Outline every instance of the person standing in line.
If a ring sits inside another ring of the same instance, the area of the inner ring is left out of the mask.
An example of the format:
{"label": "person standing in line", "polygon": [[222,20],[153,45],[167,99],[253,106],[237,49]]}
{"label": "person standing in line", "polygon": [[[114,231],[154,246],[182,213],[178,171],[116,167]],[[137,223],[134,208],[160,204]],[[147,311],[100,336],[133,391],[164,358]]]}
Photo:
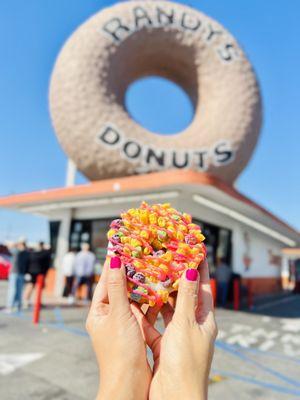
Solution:
{"label": "person standing in line", "polygon": [[28,271],[30,275],[30,281],[27,285],[24,296],[25,307],[28,308],[30,304],[30,300],[36,283],[38,275],[42,275],[45,277],[50,266],[51,260],[51,251],[45,247],[44,242],[39,242],[36,250],[31,252],[29,258],[29,266]]}
{"label": "person standing in line", "polygon": [[9,276],[9,281],[7,301],[7,312],[9,313],[13,312],[15,307],[20,311],[22,307],[22,298],[24,282],[24,275],[28,272],[29,264],[29,253],[27,249],[25,239],[20,239],[17,244],[13,246],[10,250],[12,255],[11,268]]}
{"label": "person standing in line", "polygon": [[224,258],[221,258],[217,260],[217,267],[215,275],[216,276],[217,284],[217,295],[219,304],[223,307],[225,307],[226,306],[228,293],[229,284],[231,277],[231,270],[229,266]]}
{"label": "person standing in line", "polygon": [[63,292],[63,297],[67,297],[71,299],[72,291],[74,280],[75,270],[75,266],[76,250],[71,248],[64,256],[62,262],[62,267],[63,273],[65,277],[65,284]]}
{"label": "person standing in line", "polygon": [[90,247],[88,243],[81,243],[81,251],[76,255],[75,260],[75,282],[73,286],[73,301],[76,296],[77,291],[79,287],[86,283],[87,289],[86,301],[93,299],[92,298],[92,292],[94,276],[94,271],[96,260],[95,254],[90,251]]}

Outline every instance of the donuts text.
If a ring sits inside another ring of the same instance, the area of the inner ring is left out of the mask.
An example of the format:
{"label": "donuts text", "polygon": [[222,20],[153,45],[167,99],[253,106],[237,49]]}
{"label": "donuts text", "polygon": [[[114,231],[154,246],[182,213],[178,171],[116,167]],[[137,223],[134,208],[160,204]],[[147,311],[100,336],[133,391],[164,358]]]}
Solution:
{"label": "donuts text", "polygon": [[133,163],[138,163],[143,165],[141,171],[173,168],[180,169],[195,169],[201,171],[206,171],[210,163],[216,166],[223,166],[233,161],[234,157],[234,153],[229,142],[224,140],[217,142],[211,149],[200,149],[188,150],[164,149],[154,148],[149,145],[141,143],[135,139],[127,138],[113,125],[106,125],[102,131],[97,136],[97,140],[103,145],[112,149],[118,149],[122,157]]}

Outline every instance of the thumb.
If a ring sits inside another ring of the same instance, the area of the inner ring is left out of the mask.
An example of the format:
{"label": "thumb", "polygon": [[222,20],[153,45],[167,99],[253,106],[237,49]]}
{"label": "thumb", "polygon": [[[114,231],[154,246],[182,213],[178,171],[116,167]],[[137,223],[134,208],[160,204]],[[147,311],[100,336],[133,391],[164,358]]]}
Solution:
{"label": "thumb", "polygon": [[127,295],[127,289],[125,273],[124,266],[122,266],[121,259],[118,257],[112,257],[110,260],[110,266],[108,272],[107,281],[108,297],[110,306],[112,312],[118,311],[125,311],[129,310],[129,303]]}
{"label": "thumb", "polygon": [[198,301],[197,296],[198,291],[199,277],[198,271],[195,269],[188,269],[182,276],[180,281],[175,310],[174,314],[174,318],[187,319],[190,321],[195,321],[196,319],[195,313]]}

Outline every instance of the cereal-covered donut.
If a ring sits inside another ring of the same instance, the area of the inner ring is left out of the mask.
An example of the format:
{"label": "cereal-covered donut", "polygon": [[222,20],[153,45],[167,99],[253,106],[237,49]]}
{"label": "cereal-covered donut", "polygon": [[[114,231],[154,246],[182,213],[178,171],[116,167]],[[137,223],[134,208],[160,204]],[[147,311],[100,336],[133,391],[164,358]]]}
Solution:
{"label": "cereal-covered donut", "polygon": [[121,214],[121,218],[113,221],[108,232],[109,248],[109,254],[114,254],[120,257],[125,267],[128,285],[128,294],[131,299],[139,303],[147,303],[151,306],[160,305],[167,302],[170,293],[178,289],[179,280],[184,271],[188,269],[197,269],[205,257],[206,252],[204,244],[204,237],[199,226],[193,223],[189,214],[179,212],[168,204],[156,204],[151,206],[144,202],[138,209],[133,208]]}

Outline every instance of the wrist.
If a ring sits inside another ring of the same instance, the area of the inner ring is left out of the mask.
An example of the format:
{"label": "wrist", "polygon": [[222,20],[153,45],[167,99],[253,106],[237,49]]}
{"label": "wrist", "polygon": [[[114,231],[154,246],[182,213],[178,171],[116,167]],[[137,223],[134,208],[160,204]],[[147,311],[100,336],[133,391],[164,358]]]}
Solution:
{"label": "wrist", "polygon": [[[197,386],[198,387],[192,388],[187,388],[186,391],[183,387],[180,391],[173,394],[172,395],[172,400],[181,400],[185,399],[194,400],[207,400],[207,393],[203,390]],[[164,400],[162,396],[162,398],[158,400]]]}
{"label": "wrist", "polygon": [[148,392],[150,381],[148,382],[145,374],[140,376],[140,371],[129,371],[124,370],[117,374],[115,370],[111,373],[105,372],[101,373],[100,383],[97,397],[96,400],[147,400],[148,396]]}
{"label": "wrist", "polygon": [[148,398],[146,397],[139,397],[131,387],[128,388],[124,385],[118,385],[118,387],[112,388],[108,387],[104,387],[100,385],[100,386],[96,400],[112,400],[110,399],[117,400],[145,400]]}
{"label": "wrist", "polygon": [[123,384],[119,385],[113,388],[111,387],[104,387],[100,385],[100,386],[96,400],[147,400],[148,396],[148,394],[141,391],[141,389],[136,389],[131,386],[128,386]]}
{"label": "wrist", "polygon": [[207,390],[208,386],[208,382],[203,379],[193,379],[192,376],[187,376],[183,373],[176,378],[163,374],[158,374],[154,379],[155,383],[151,386],[150,395],[150,400],[164,400],[167,398],[172,398],[172,400],[183,400],[187,399],[192,400],[207,400],[208,396]]}

